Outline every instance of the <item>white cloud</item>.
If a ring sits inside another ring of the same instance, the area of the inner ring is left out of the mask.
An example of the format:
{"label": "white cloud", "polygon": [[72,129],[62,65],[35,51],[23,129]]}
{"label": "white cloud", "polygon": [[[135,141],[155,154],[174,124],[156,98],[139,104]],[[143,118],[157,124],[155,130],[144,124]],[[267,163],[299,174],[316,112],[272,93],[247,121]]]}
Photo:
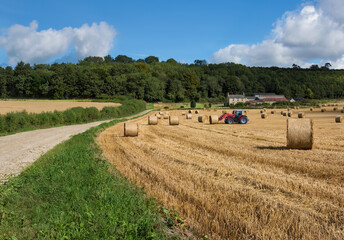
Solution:
{"label": "white cloud", "polygon": [[70,47],[74,48],[76,53],[79,58],[83,58],[89,56],[105,56],[113,46],[113,40],[116,34],[115,29],[104,21],[98,24],[94,23],[90,26],[85,24],[79,28],[66,27],[60,30],[50,29],[38,31],[38,25],[36,21],[32,21],[29,26],[15,25],[6,30],[5,35],[0,36],[0,46],[6,51],[10,64],[14,64],[20,61],[31,63],[46,63],[52,60],[58,56],[64,55]]}
{"label": "white cloud", "polygon": [[76,52],[80,57],[93,56],[103,56],[107,55],[109,51],[113,46],[113,40],[116,34],[116,30],[105,22],[102,22],[98,25],[94,23],[90,27],[85,23],[82,27],[74,29],[74,37],[73,44],[75,48]]}
{"label": "white cloud", "polygon": [[276,26],[272,31],[272,38],[253,45],[232,44],[225,48],[219,50],[212,55],[211,60],[216,63],[221,62],[232,61],[238,63],[242,63],[253,66],[282,66],[289,67],[294,63],[303,66],[307,66],[316,59],[320,59],[323,62],[333,62],[333,68],[343,66],[344,62],[343,53],[344,55],[344,2],[341,0],[319,0],[316,5],[305,5],[299,10],[285,13],[282,18],[277,21]]}

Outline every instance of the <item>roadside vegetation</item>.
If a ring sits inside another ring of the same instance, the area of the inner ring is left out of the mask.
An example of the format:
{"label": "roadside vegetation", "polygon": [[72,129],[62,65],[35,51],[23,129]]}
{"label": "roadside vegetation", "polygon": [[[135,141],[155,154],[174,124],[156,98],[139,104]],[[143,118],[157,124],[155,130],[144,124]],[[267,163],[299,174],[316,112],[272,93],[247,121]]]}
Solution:
{"label": "roadside vegetation", "polygon": [[23,131],[44,128],[46,128],[64,125],[68,125],[85,123],[131,115],[131,114],[142,111],[146,109],[146,102],[139,100],[127,100],[122,102],[122,105],[118,107],[105,107],[100,111],[94,107],[85,108],[79,107],[72,108],[65,111],[60,111],[36,113],[27,113],[26,111],[13,113],[8,113],[4,115],[0,115],[0,135],[5,135]]}
{"label": "roadside vegetation", "polygon": [[[82,134],[77,135],[56,147],[43,156],[18,176],[13,178],[6,184],[0,186],[0,239],[132,239],[165,239],[162,228],[164,228],[156,203],[147,197],[144,192],[129,182],[104,160],[100,157],[101,152],[96,145],[94,139],[99,132],[119,121],[114,121],[89,130]],[[140,111],[142,107],[141,103],[136,101],[136,105],[132,103],[123,104],[122,111],[115,116],[120,117]]]}

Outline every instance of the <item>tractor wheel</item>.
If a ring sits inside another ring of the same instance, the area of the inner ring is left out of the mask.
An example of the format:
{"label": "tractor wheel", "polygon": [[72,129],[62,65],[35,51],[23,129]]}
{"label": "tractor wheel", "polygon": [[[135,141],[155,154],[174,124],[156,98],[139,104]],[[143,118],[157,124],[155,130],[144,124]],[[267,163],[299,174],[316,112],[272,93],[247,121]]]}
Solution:
{"label": "tractor wheel", "polygon": [[248,121],[246,116],[244,116],[239,119],[239,123],[244,124],[248,123],[246,122]]}
{"label": "tractor wheel", "polygon": [[233,122],[233,118],[226,118],[225,121],[225,123],[229,124],[233,124],[234,120]]}

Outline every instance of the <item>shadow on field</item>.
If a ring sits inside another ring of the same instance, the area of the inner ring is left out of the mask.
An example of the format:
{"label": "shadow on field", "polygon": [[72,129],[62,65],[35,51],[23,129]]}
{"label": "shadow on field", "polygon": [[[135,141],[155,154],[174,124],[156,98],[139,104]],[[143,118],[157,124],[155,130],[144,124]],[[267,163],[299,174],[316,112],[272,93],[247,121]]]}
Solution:
{"label": "shadow on field", "polygon": [[265,149],[274,150],[288,150],[288,148],[284,146],[274,147],[276,146],[256,146],[255,148],[262,150],[267,150]]}

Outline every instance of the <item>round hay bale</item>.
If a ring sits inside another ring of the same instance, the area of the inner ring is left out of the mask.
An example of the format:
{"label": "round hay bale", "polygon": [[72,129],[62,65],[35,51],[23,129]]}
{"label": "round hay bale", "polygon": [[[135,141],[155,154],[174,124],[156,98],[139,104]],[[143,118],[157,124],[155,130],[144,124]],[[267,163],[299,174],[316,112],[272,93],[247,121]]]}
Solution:
{"label": "round hay bale", "polygon": [[158,123],[158,118],[155,116],[149,116],[148,119],[148,125],[157,125]]}
{"label": "round hay bale", "polygon": [[169,115],[165,114],[163,115],[163,119],[169,119]]}
{"label": "round hay bale", "polygon": [[337,123],[341,123],[343,120],[343,116],[336,116],[335,119],[336,124]]}
{"label": "round hay bale", "polygon": [[334,106],[338,106],[337,102],[335,105],[334,103]]}
{"label": "round hay bale", "polygon": [[155,116],[159,119],[161,119],[161,115],[159,114],[155,114]]}
{"label": "round hay bale", "polygon": [[179,120],[178,116],[169,116],[169,125],[179,125]]}
{"label": "round hay bale", "polygon": [[197,110],[196,109],[195,114],[199,114],[199,111]]}
{"label": "round hay bale", "polygon": [[266,112],[266,108],[263,108],[263,111]]}
{"label": "round hay bale", "polygon": [[263,112],[264,114],[264,110],[260,110],[261,115]]}
{"label": "round hay bale", "polygon": [[288,113],[288,117],[292,117],[293,113],[294,112],[290,111]]}
{"label": "round hay bale", "polygon": [[313,111],[313,108],[311,106],[310,111]]}
{"label": "round hay bale", "polygon": [[287,112],[285,111],[283,111],[283,116],[287,116]]}
{"label": "round hay bale", "polygon": [[271,114],[275,114],[275,110],[271,110]]}
{"label": "round hay bale", "polygon": [[280,114],[283,115],[283,112],[285,111],[281,111]]}
{"label": "round hay bale", "polygon": [[182,117],[183,116],[187,114],[184,112],[181,113]]}
{"label": "round hay bale", "polygon": [[304,116],[304,112],[299,112],[298,114],[298,118],[303,118]]}
{"label": "round hay bale", "polygon": [[199,115],[198,118],[198,122],[202,122],[202,123],[206,122],[207,116],[205,115]]}
{"label": "round hay bale", "polygon": [[127,137],[131,137],[138,136],[138,124],[136,123],[130,122],[126,122],[128,123],[124,123],[124,136]]}
{"label": "round hay bale", "polygon": [[266,119],[268,116],[269,115],[265,112],[264,111],[261,115],[261,118]]}
{"label": "round hay bale", "polygon": [[218,122],[218,116],[216,115],[210,115],[209,118],[209,123],[212,124],[217,124]]}
{"label": "round hay bale", "polygon": [[287,119],[287,148],[296,149],[312,149],[313,145],[313,121],[310,119]]}
{"label": "round hay bale", "polygon": [[333,111],[337,111],[338,109],[339,108],[335,107],[334,106]]}
{"label": "round hay bale", "polygon": [[187,114],[186,117],[186,119],[192,119],[192,114]]}
{"label": "round hay bale", "polygon": [[326,110],[327,109],[323,108],[322,107],[321,112],[326,112]]}
{"label": "round hay bale", "polygon": [[165,114],[164,113],[160,111],[159,114],[161,115]]}
{"label": "round hay bale", "polygon": [[287,111],[290,111],[291,109],[292,108],[288,108]]}
{"label": "round hay bale", "polygon": [[244,110],[244,111],[245,116],[248,112],[247,110]]}
{"label": "round hay bale", "polygon": [[342,108],[341,113],[344,113],[344,109],[343,110]]}
{"label": "round hay bale", "polygon": [[187,112],[191,114],[192,112],[192,110],[190,110]]}

